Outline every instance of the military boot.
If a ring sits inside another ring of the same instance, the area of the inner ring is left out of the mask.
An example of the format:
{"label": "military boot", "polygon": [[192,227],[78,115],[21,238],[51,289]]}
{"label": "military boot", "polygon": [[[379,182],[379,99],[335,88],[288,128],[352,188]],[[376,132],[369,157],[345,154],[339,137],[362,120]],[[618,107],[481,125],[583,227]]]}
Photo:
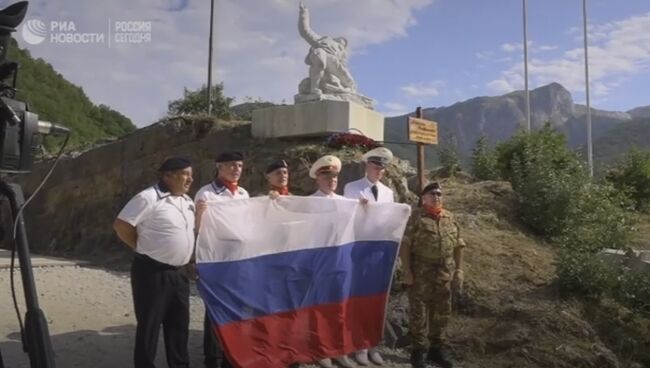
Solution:
{"label": "military boot", "polygon": [[453,368],[453,364],[439,347],[431,347],[428,351],[426,358],[427,361],[436,364],[442,368]]}
{"label": "military boot", "polygon": [[421,349],[413,349],[411,353],[410,360],[412,367],[413,368],[426,368],[426,366],[424,356],[424,351]]}

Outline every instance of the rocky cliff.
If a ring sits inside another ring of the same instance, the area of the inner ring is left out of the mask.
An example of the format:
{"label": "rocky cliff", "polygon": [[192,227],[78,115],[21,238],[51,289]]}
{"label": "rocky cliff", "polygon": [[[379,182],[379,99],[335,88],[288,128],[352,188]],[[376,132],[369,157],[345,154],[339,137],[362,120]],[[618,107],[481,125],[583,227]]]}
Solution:
{"label": "rocky cliff", "polygon": [[[486,135],[491,142],[499,142],[508,138],[519,129],[525,127],[526,122],[525,93],[521,90],[500,96],[490,97],[478,97],[445,107],[423,109],[424,118],[438,122],[441,142],[449,141],[452,136],[455,140],[460,153],[465,156],[469,155],[477,139],[482,135]],[[567,135],[569,145],[574,148],[586,144],[586,107],[574,103],[571,93],[557,82],[530,91],[531,105],[531,122],[533,129],[537,129],[548,123]],[[592,108],[592,120],[593,138],[597,139],[620,123],[631,119],[630,113],[605,111]],[[403,142],[407,141],[406,116],[386,118],[386,141]],[[414,160],[414,150],[404,146],[394,145],[392,148],[406,159]],[[429,147],[431,153],[428,157],[433,157],[434,149]]]}

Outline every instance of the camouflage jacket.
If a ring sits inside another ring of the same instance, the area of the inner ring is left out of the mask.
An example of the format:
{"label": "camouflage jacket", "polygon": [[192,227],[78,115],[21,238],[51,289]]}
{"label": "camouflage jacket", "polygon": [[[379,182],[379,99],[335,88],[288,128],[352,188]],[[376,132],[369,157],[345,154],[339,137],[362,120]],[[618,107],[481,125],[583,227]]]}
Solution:
{"label": "camouflage jacket", "polygon": [[439,223],[431,217],[422,209],[418,208],[413,211],[408,222],[402,242],[402,246],[406,245],[410,245],[411,254],[415,260],[429,262],[439,262],[442,264],[448,264],[453,263],[453,253],[455,248],[466,246],[460,235],[460,230],[458,224],[454,221],[453,216],[450,212],[444,210]]}

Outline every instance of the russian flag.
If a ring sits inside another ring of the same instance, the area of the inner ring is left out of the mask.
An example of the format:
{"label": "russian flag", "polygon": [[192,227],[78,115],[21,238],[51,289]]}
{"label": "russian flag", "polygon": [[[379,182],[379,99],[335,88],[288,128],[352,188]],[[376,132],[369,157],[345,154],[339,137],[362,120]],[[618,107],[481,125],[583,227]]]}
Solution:
{"label": "russian flag", "polygon": [[235,366],[243,368],[284,368],[293,363],[308,363],[327,357],[333,357],[376,346],[381,339],[391,280],[400,242],[410,213],[410,206],[393,203],[373,203],[363,206],[354,200],[307,197],[281,197],[275,200],[257,198],[208,203],[197,241],[197,268],[199,276],[198,288],[203,298],[215,330],[223,344],[226,355]]}

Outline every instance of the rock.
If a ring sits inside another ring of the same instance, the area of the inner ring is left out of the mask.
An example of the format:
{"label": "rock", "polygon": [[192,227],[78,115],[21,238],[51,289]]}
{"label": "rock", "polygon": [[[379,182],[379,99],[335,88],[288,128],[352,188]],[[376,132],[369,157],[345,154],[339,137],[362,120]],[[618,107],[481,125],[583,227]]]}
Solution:
{"label": "rock", "polygon": [[592,344],[592,350],[596,356],[598,363],[598,367],[607,368],[616,368],[620,367],[617,356],[613,352],[604,346],[600,344]]}

